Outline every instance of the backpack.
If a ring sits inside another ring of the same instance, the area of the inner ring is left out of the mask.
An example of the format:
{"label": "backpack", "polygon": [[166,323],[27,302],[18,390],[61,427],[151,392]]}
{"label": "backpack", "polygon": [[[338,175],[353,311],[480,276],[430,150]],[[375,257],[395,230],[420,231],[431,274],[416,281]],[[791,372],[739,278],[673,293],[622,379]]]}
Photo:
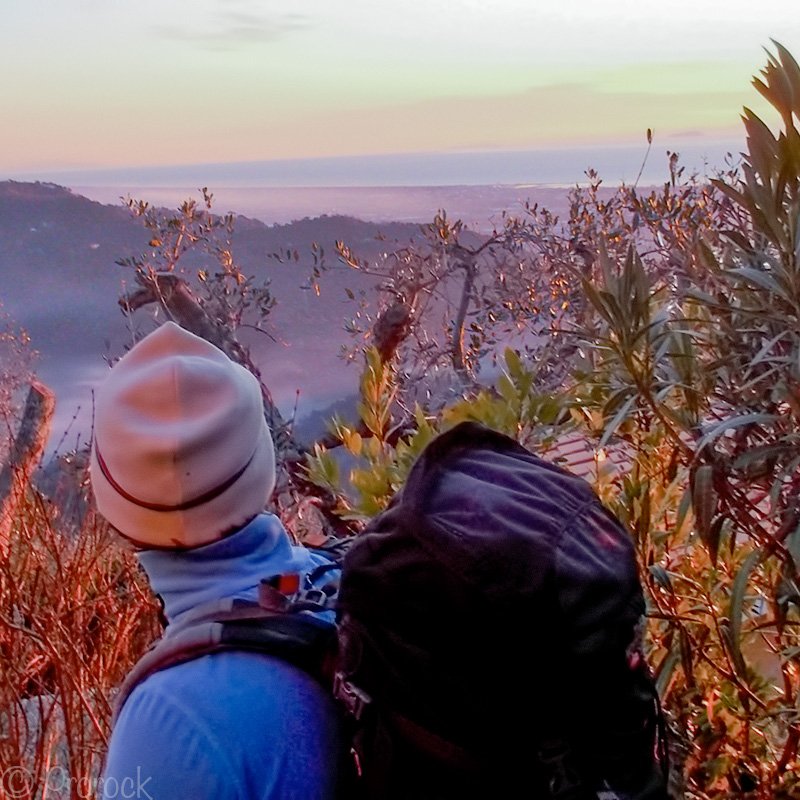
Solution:
{"label": "backpack", "polygon": [[[645,608],[630,536],[600,502],[586,482],[531,454],[514,440],[476,423],[465,421],[433,440],[415,461],[404,487],[357,538],[333,546],[331,569],[342,566],[341,578],[320,589],[301,587],[293,576],[272,576],[263,581],[258,604],[230,601],[194,611],[177,632],[164,637],[136,666],[121,690],[118,709],[135,685],[158,669],[221,649],[254,649],[283,657],[329,684],[344,710],[356,779],[343,796],[382,800],[439,800],[520,796],[550,800],[666,800],[666,760],[658,697],[637,640]],[[300,612],[328,609],[336,606],[337,626]]]}
{"label": "backpack", "polygon": [[568,800],[656,800],[666,799],[666,752],[657,693],[641,651],[639,639],[645,606],[631,538],[586,482],[531,454],[514,440],[476,423],[464,422],[433,440],[416,460],[402,490],[354,542],[345,556],[338,599],[339,649],[336,691],[358,719],[354,740],[368,797],[393,799],[523,797]]}

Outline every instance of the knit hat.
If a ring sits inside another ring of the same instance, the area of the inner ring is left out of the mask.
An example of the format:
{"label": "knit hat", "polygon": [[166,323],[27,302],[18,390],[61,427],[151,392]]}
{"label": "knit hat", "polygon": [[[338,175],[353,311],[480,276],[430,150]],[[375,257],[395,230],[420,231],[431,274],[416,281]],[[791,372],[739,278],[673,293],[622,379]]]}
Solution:
{"label": "knit hat", "polygon": [[275,485],[275,465],[273,443],[265,421],[260,386],[252,374],[228,358],[221,350],[169,321],[139,342],[116,364],[96,393],[94,434],[89,472],[98,510],[123,536],[146,548],[189,548],[206,544],[243,525],[263,510]]}

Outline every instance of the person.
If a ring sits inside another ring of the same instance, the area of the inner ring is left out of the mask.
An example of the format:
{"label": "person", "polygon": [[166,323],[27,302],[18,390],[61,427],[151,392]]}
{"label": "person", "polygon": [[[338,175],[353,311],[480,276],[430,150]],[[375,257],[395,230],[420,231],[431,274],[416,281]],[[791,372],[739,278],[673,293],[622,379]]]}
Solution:
{"label": "person", "polygon": [[[276,480],[273,442],[264,418],[261,392],[256,378],[214,346],[169,321],[140,341],[115,365],[97,391],[90,477],[98,511],[122,537],[133,544],[154,592],[161,597],[167,622],[166,636],[200,605],[225,598],[254,600],[260,579],[277,574],[308,574],[324,557],[293,544],[277,516],[263,512]],[[327,800],[335,795],[340,741],[337,713],[330,695],[312,676],[280,659],[253,652],[227,651],[205,656],[158,671],[139,684],[128,697],[113,728],[101,782],[103,798],[135,797],[141,800],[288,798]]]}

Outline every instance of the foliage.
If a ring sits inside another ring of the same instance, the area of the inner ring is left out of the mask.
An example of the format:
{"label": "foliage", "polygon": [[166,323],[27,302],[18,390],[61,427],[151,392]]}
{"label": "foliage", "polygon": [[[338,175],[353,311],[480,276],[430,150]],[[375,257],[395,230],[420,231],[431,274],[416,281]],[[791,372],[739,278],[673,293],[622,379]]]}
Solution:
{"label": "foliage", "polygon": [[337,440],[341,442],[349,456],[359,461],[361,465],[350,472],[348,482],[355,499],[350,499],[347,493],[343,491],[339,463],[332,452],[320,444],[316,444],[308,465],[309,479],[337,495],[339,502],[337,511],[344,519],[362,521],[378,513],[401,486],[413,461],[436,432],[418,406],[413,434],[406,439],[397,439],[390,427],[397,380],[392,366],[384,360],[375,348],[366,348],[365,353],[365,367],[361,377],[359,411],[362,433],[335,417],[330,426]]}
{"label": "foliage", "polygon": [[236,217],[231,214],[220,216],[212,213],[213,194],[204,188],[200,190],[202,202],[187,198],[174,213],[155,208],[145,201],[128,198],[126,204],[134,217],[140,219],[148,233],[150,250],[142,254],[119,259],[116,264],[134,271],[134,278],[140,289],[121,302],[126,310],[130,311],[152,302],[156,303],[168,317],[172,316],[170,299],[166,295],[164,276],[179,276],[199,294],[199,303],[207,316],[220,327],[234,333],[245,325],[267,334],[266,322],[275,302],[267,281],[257,283],[253,277],[244,274],[234,259],[232,244]]}
{"label": "foliage", "polygon": [[[568,306],[564,291],[566,283],[558,270],[540,270],[538,231],[532,222],[508,215],[488,236],[480,235],[440,211],[431,223],[421,227],[422,240],[389,250],[375,263],[361,258],[342,241],[336,242],[339,259],[346,267],[377,278],[378,299],[361,295],[346,328],[357,344],[348,357],[356,358],[360,347],[374,347],[385,362],[396,357],[398,399],[411,410],[417,401],[430,408],[466,388],[478,386],[485,372],[492,370],[510,341],[523,348],[536,347],[537,339]],[[332,267],[322,259],[314,266],[315,276]]]}
{"label": "foliage", "polygon": [[90,517],[81,530],[75,530],[38,494],[30,490],[14,522],[8,547],[0,552],[0,791],[0,796],[20,799],[94,797],[108,738],[111,693],[158,631],[157,607],[131,553],[123,552],[103,522]]}
{"label": "foliage", "polygon": [[4,463],[7,450],[6,444],[13,437],[18,423],[23,390],[29,384],[32,377],[32,369],[36,356],[27,333],[18,327],[10,317],[0,309],[0,463]]}
{"label": "foliage", "polygon": [[[587,471],[602,498],[631,529],[648,595],[650,656],[673,734],[674,794],[694,798],[786,798],[800,795],[800,505],[800,135],[800,69],[787,50],[778,45],[755,85],[778,111],[784,128],[776,135],[748,109],[744,115],[748,147],[740,171],[731,167],[708,185],[682,174],[676,154],[670,154],[670,176],[661,189],[646,193],[624,185],[610,198],[600,198],[597,176],[572,192],[569,218],[562,222],[533,206],[524,219],[506,219],[506,233],[494,232],[488,274],[511,252],[520,257],[519,281],[536,277],[520,310],[533,315],[540,295],[549,303],[553,284],[567,304],[545,327],[536,315],[536,340],[505,351],[503,372],[491,385],[479,382],[484,343],[503,340],[488,312],[479,318],[478,342],[467,360],[473,381],[462,385],[462,398],[446,405],[411,406],[402,395],[409,369],[423,354],[425,318],[420,314],[409,321],[410,347],[397,347],[384,362],[375,350],[367,351],[362,389],[362,427],[375,438],[368,446],[358,428],[335,421],[335,433],[356,460],[347,480],[335,471],[333,454],[320,448],[310,463],[311,476],[356,498],[343,502],[341,512],[364,519],[383,507],[405,476],[411,457],[435,432],[462,418],[478,419],[514,435],[534,450],[557,458],[561,441],[580,436],[604,468]],[[436,284],[431,266],[462,233],[457,222],[442,234],[439,248],[403,254],[403,261]],[[461,297],[469,308],[479,308],[483,296],[460,277]],[[392,292],[406,279],[391,260],[385,291]],[[505,301],[495,292],[488,308]]]}
{"label": "foliage", "polygon": [[[352,531],[381,509],[402,484],[416,455],[437,432],[463,419],[475,419],[507,432],[546,457],[572,465],[563,443],[577,441],[589,456],[581,471],[632,533],[649,602],[648,649],[672,733],[674,795],[705,800],[734,796],[773,800],[800,796],[800,206],[800,67],[778,43],[755,86],[777,111],[783,126],[777,134],[746,108],[747,151],[740,169],[732,165],[710,182],[684,175],[677,154],[669,154],[669,178],[656,190],[624,185],[609,195],[594,172],[570,193],[566,219],[531,205],[484,237],[440,213],[424,230],[423,243],[399,247],[377,263],[367,263],[339,242],[341,264],[379,277],[377,304],[359,303],[350,326],[363,361],[358,424],[333,419],[330,436],[308,459],[307,474]],[[0,557],[0,765],[36,797],[57,765],[75,782],[96,778],[108,730],[109,693],[157,630],[156,608],[131,557],[111,545],[106,527],[91,519],[79,534],[70,530],[49,505],[32,492],[13,526],[11,545]],[[151,303],[185,322],[200,310],[218,332],[252,325],[263,330],[273,301],[268,288],[241,274],[232,254],[233,218],[211,215],[211,195],[203,189],[201,204],[189,200],[171,215],[131,199],[127,205],[150,232],[150,252],[117,262],[133,271],[139,289],[127,297],[128,309]],[[331,267],[315,252],[315,278]],[[305,503],[316,508],[321,498],[306,486]],[[233,357],[245,356],[224,336]]]}

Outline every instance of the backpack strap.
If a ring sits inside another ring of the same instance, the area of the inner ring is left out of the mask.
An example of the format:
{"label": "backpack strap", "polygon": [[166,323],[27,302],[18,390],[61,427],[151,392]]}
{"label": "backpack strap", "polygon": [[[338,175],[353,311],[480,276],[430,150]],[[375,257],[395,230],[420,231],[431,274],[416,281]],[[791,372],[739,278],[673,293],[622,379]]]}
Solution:
{"label": "backpack strap", "polygon": [[[240,650],[263,653],[286,660],[327,685],[332,684],[336,642],[336,628],[333,618],[338,590],[338,578],[334,577],[320,588],[316,588],[321,579],[330,573],[341,569],[342,559],[353,540],[331,538],[319,547],[310,549],[327,558],[303,577],[293,573],[274,575],[259,582],[257,602],[241,599],[225,598],[200,605],[182,614],[179,622],[170,624],[162,638],[156,641],[134,666],[123,682],[114,701],[112,724],[116,722],[124,704],[136,686],[158,671],[207,655],[226,650]],[[317,615],[326,611],[328,619]]]}
{"label": "backpack strap", "polygon": [[307,672],[320,681],[325,682],[333,656],[336,633],[335,624],[308,613],[293,613],[294,609],[288,608],[284,612],[267,609],[258,603],[229,599],[199,607],[183,618],[180,625],[157,641],[134,666],[124,681],[115,699],[112,723],[116,722],[126,701],[138,685],[157,672],[217,652],[234,650],[255,652],[278,657]]}

